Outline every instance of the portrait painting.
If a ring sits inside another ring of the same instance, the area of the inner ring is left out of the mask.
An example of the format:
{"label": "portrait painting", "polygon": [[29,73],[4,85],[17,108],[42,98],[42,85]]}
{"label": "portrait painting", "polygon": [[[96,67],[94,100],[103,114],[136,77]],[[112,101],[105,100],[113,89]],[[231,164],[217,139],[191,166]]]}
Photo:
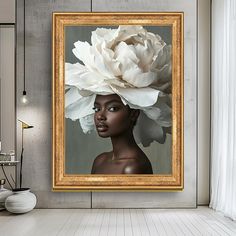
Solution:
{"label": "portrait painting", "polygon": [[53,134],[52,155],[53,191],[66,191],[149,190],[183,190],[183,38],[183,13],[176,13],[53,13],[52,40],[53,70],[52,86]]}

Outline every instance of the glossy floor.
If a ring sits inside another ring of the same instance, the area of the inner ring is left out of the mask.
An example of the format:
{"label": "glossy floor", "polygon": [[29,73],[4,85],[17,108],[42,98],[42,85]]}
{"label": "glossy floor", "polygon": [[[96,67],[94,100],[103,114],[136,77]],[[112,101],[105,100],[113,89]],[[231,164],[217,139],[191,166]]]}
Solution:
{"label": "glossy floor", "polygon": [[196,209],[36,209],[26,214],[20,215],[15,215],[4,211],[0,212],[0,236],[51,236],[55,235],[66,236],[76,235],[97,236],[110,236],[114,235],[119,236],[149,236],[166,235],[170,236],[179,235],[184,235],[188,236],[193,235],[236,235],[236,220],[235,222],[206,207],[200,207]]}

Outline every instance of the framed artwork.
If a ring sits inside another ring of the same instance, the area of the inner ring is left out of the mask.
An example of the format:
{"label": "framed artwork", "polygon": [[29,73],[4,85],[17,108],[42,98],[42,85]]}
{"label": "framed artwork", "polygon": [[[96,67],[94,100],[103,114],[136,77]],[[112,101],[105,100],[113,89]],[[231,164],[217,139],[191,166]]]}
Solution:
{"label": "framed artwork", "polygon": [[53,191],[97,191],[122,190],[126,191],[139,190],[162,191],[183,189],[183,41],[183,13],[179,12],[168,13],[53,13],[52,53],[53,57],[52,109],[53,129],[52,155]]}

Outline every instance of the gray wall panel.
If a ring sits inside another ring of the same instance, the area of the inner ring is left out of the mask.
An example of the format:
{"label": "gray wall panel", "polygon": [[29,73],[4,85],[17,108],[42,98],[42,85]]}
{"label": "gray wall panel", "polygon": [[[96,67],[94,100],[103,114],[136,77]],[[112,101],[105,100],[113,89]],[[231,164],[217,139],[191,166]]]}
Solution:
{"label": "gray wall panel", "polygon": [[[23,18],[23,0],[17,0],[17,30],[17,96],[18,100],[17,107],[17,117],[33,125],[35,128],[25,131],[25,144],[23,178],[23,186],[31,187],[32,191],[36,193],[38,200],[37,207],[48,208],[57,208],[62,207],[75,208],[79,207],[86,208],[90,208],[90,193],[55,193],[51,192],[52,183],[51,170],[51,152],[52,148],[51,139],[52,132],[51,117],[51,94],[51,84],[52,80],[51,71],[52,66],[51,57],[51,40],[52,28],[51,23],[53,11],[79,11],[90,12],[90,1],[82,0],[69,0],[65,1],[61,0],[44,0],[40,1],[34,0],[26,0],[26,47],[25,51],[26,65],[26,88],[27,94],[30,100],[30,104],[24,107],[19,101],[22,94],[23,86]],[[21,136],[20,124],[18,124],[17,134],[18,140],[18,156],[19,156]]]}
{"label": "gray wall panel", "polygon": [[0,0],[0,23],[15,23],[15,0]]}
{"label": "gray wall panel", "polygon": [[107,1],[100,0],[96,1],[93,1],[92,11],[114,11],[135,12],[145,11],[149,12],[172,11],[179,11],[184,12],[184,94],[184,159],[184,188],[183,192],[175,193],[103,193],[93,193],[93,207],[122,207],[188,207],[195,207],[197,199],[197,171],[197,94],[197,69],[196,65],[197,61],[197,1],[179,0],[174,1],[158,0],[154,1],[140,0],[125,1],[111,0]]}
{"label": "gray wall panel", "polygon": [[[1,148],[1,152],[9,153],[11,150],[15,150],[15,79],[14,75],[15,71],[14,63],[15,59],[15,30],[14,26],[10,25],[4,25],[0,27],[0,117],[0,134]],[[11,180],[10,175],[15,176],[15,167],[11,166],[12,167],[4,167],[7,175],[10,180],[13,187],[15,186]],[[0,179],[6,179],[2,170],[0,168]],[[6,181],[5,187],[10,188]]]}
{"label": "gray wall panel", "polygon": [[211,0],[198,0],[199,5],[198,38],[198,77],[198,89],[199,93],[198,100],[198,128],[199,132],[198,139],[199,144],[198,151],[199,149],[198,162],[198,204],[209,204],[209,170],[210,162],[209,164],[210,154],[210,91],[210,47],[211,49],[210,40],[210,26]]}

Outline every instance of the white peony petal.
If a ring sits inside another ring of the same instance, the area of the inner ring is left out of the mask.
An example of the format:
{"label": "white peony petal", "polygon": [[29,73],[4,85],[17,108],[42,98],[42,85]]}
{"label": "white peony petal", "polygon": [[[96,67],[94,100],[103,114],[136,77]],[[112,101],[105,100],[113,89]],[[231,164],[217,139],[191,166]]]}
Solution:
{"label": "white peony petal", "polygon": [[91,53],[95,54],[94,55],[94,65],[93,65],[97,72],[99,72],[99,73],[107,78],[114,78],[115,76],[113,72],[113,68],[112,68],[111,64],[115,62],[112,62],[112,58],[109,59],[111,60],[105,60],[104,55],[103,57],[102,52],[99,51],[98,48],[94,47],[92,48],[91,49]]}
{"label": "white peony petal", "polygon": [[81,77],[81,74],[85,73],[89,70],[86,67],[78,63],[74,64],[69,63],[65,63],[65,85],[76,86]]}
{"label": "white peony petal", "polygon": [[140,107],[147,107],[151,106],[155,104],[158,98],[159,91],[148,87],[146,88],[120,88],[116,86],[111,86],[111,87],[114,92],[124,99],[129,103]]}
{"label": "white peony petal", "polygon": [[110,53],[105,49],[100,46],[102,45],[91,46],[86,42],[82,42],[78,41],[74,44],[76,48],[73,49],[73,52],[76,56],[79,59],[84,63],[88,70],[96,72],[108,78],[114,78],[114,76],[119,75],[120,75],[119,64],[120,63],[109,56],[113,55]]}
{"label": "white peony petal", "polygon": [[155,52],[150,41],[148,40],[144,40],[144,45],[140,44],[138,44],[134,45],[135,51],[136,56],[140,59],[139,66],[140,67],[145,71],[149,70],[149,67],[153,60],[154,54]]}
{"label": "white peony petal", "polygon": [[105,44],[107,48],[110,48],[113,44],[118,34],[118,30],[116,29],[98,28],[96,30],[92,32],[91,41],[91,42],[93,46],[101,44]]}
{"label": "white peony petal", "polygon": [[96,94],[103,95],[113,94],[114,93],[112,89],[105,83],[103,84],[99,85],[101,86],[95,85],[88,87],[88,90]]}
{"label": "white peony petal", "polygon": [[108,66],[110,71],[111,71],[114,76],[121,76],[120,63],[117,59],[114,58],[115,55],[113,51],[107,48],[103,48],[102,46],[101,52],[104,60],[104,63]]}
{"label": "white peony petal", "polygon": [[170,64],[171,63],[172,49],[171,45],[167,45],[161,49],[158,54],[157,57],[154,62],[152,66],[155,67],[161,68],[162,67],[167,64]]}
{"label": "white peony petal", "polygon": [[[122,74],[123,72],[122,79],[123,79],[132,85],[136,87],[146,87],[153,83],[157,78],[155,73],[151,71],[147,72],[143,72],[143,71],[139,66],[140,64],[142,68],[142,65],[137,57],[135,53],[136,53],[134,46],[121,42],[116,48],[115,51],[116,56],[117,54],[117,60],[121,62],[121,68]],[[141,55],[141,48],[139,52]],[[145,66],[144,64],[143,67]]]}
{"label": "white peony petal", "polygon": [[94,113],[93,108],[96,95],[94,93],[94,95],[86,97],[82,97],[78,100],[77,101],[70,105],[65,108],[65,116],[66,118],[70,118],[72,120],[76,120],[86,116],[90,115]]}
{"label": "white peony petal", "polygon": [[76,102],[80,99],[81,99],[82,96],[80,95],[79,91],[76,87],[72,87],[66,92],[65,97],[65,107],[67,107],[72,104]]}
{"label": "white peony petal", "polygon": [[101,84],[104,80],[104,76],[102,76],[98,73],[89,71],[85,66],[78,64],[80,63],[74,64],[66,63],[65,68],[65,83],[66,85],[75,86],[80,89],[85,89],[85,90],[89,87],[94,85],[95,84]]}
{"label": "white peony petal", "polygon": [[88,42],[84,42],[78,41],[74,43],[75,47],[72,51],[77,58],[82,61],[87,68],[88,69],[93,70],[94,68],[94,56],[91,52],[91,47],[89,43]]}
{"label": "white peony petal", "polygon": [[157,123],[163,127],[170,127],[172,124],[172,113],[171,109],[168,105],[164,103],[160,103],[159,105],[158,103],[158,106],[161,111],[161,113],[157,120]]}
{"label": "white peony petal", "polygon": [[[121,42],[116,46],[115,51],[115,57],[120,63],[121,61],[122,66],[126,65],[126,67],[131,67],[139,63],[139,60],[135,54],[134,46],[132,45],[128,45],[124,42]],[[123,71],[125,71],[122,68],[120,69]],[[127,62],[128,64],[128,65],[126,64]]]}
{"label": "white peony petal", "polygon": [[84,133],[89,133],[93,130],[95,129],[94,118],[94,114],[92,114],[87,116],[86,116],[79,119],[80,124],[82,129]]}
{"label": "white peony petal", "polygon": [[125,71],[123,75],[123,79],[134,86],[139,88],[144,87],[146,87],[150,85],[156,81],[157,79],[157,74],[151,71],[143,73],[142,72],[139,67],[135,67],[130,69],[125,70]]}
{"label": "white peony petal", "polygon": [[118,34],[116,38],[116,43],[123,41],[124,42],[135,36],[136,36],[142,33],[145,34],[147,32],[142,26],[134,25],[121,25],[120,27],[119,25],[118,31],[117,29]]}
{"label": "white peony petal", "polygon": [[156,55],[159,53],[159,52],[166,44],[161,38],[158,34],[155,34],[151,32],[148,32],[145,36],[152,44],[152,46]]}
{"label": "white peony petal", "polygon": [[113,85],[123,88],[128,88],[132,86],[127,82],[124,80],[120,79],[116,78],[118,79],[113,79],[105,80],[105,83],[110,86],[111,84],[111,86]]}
{"label": "white peony petal", "polygon": [[161,112],[160,108],[156,107],[149,107],[144,109],[143,110],[143,111],[147,116],[148,117],[153,120],[156,120],[161,116]]}
{"label": "white peony petal", "polygon": [[147,147],[154,141],[156,141],[160,143],[164,143],[165,141],[166,136],[161,126],[160,126],[154,121],[150,119],[141,111],[136,124],[134,128],[134,133],[135,139],[137,143],[143,143],[141,144],[145,147]]}
{"label": "white peony petal", "polygon": [[114,78],[114,72],[121,74],[118,70],[119,66],[119,63],[115,61],[111,58],[107,58],[107,61],[102,54],[102,50],[99,44],[93,47],[88,44],[87,42],[83,42],[77,41],[75,44],[75,48],[72,50],[75,55],[79,59],[84,63],[88,70],[99,73],[100,74],[108,78]]}

